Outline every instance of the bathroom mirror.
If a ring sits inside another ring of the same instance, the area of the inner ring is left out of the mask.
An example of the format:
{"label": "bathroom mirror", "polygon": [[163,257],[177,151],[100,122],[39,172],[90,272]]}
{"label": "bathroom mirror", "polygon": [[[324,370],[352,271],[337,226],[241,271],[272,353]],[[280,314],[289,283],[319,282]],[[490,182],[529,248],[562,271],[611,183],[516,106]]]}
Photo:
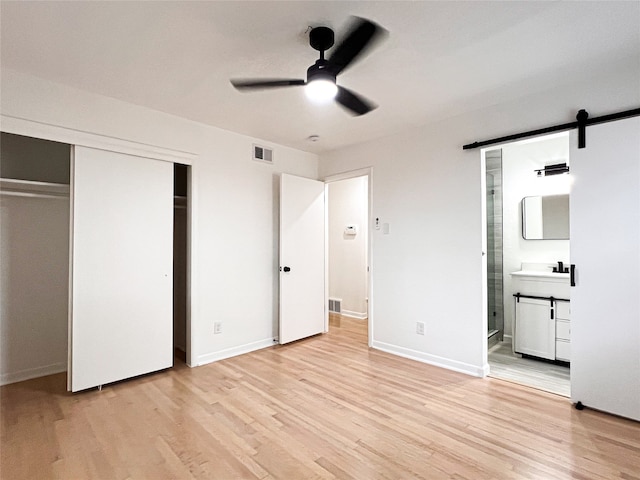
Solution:
{"label": "bathroom mirror", "polygon": [[562,194],[560,195],[538,196],[524,197],[522,200],[522,234],[524,239],[533,240],[569,239],[569,194]]}

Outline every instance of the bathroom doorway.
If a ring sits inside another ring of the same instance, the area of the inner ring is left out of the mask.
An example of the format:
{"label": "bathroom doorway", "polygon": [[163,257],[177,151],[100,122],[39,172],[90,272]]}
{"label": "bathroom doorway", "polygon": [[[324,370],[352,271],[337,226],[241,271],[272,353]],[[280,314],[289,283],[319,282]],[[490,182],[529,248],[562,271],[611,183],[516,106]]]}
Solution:
{"label": "bathroom doorway", "polygon": [[[565,352],[569,346],[568,323],[559,324],[566,319],[554,318],[566,309],[568,318],[568,302],[561,306],[550,301],[531,300],[542,303],[539,308],[541,319],[548,319],[544,327],[539,323],[523,324],[523,307],[517,294],[530,295],[536,297],[559,297],[554,293],[545,293],[543,287],[534,282],[524,281],[520,274],[524,271],[535,270],[541,279],[547,274],[553,282],[567,282],[565,300],[569,300],[568,274],[552,274],[554,265],[569,265],[569,238],[535,238],[523,233],[523,199],[528,198],[539,200],[564,195],[568,198],[570,187],[570,174],[546,175],[545,167],[564,163],[569,170],[569,138],[567,132],[503,145],[485,150],[486,197],[487,319],[487,347],[490,376],[518,383],[565,396],[570,395],[570,354]],[[527,346],[538,341],[543,331],[551,353],[543,356]],[[568,226],[568,210],[566,221]]]}

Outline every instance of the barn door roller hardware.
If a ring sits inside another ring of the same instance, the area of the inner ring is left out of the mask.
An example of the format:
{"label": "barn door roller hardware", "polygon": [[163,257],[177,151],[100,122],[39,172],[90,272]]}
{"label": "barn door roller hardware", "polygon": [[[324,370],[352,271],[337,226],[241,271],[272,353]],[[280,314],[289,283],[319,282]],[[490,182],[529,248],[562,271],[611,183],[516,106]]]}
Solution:
{"label": "barn door roller hardware", "polygon": [[474,142],[463,146],[463,150],[473,149],[489,145],[507,142],[530,137],[578,128],[578,148],[585,148],[586,142],[586,127],[597,124],[638,116],[640,116],[640,108],[633,109],[603,116],[591,118],[586,110],[580,109],[576,116],[576,121],[515,134],[505,136],[488,140]]}

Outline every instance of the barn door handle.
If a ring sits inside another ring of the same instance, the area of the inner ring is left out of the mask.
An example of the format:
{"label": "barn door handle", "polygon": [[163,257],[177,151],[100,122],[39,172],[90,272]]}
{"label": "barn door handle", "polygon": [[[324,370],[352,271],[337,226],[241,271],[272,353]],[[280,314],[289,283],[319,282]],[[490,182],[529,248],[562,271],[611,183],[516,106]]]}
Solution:
{"label": "barn door handle", "polygon": [[571,287],[575,287],[576,286],[575,279],[575,264],[571,264],[570,267],[570,285]]}

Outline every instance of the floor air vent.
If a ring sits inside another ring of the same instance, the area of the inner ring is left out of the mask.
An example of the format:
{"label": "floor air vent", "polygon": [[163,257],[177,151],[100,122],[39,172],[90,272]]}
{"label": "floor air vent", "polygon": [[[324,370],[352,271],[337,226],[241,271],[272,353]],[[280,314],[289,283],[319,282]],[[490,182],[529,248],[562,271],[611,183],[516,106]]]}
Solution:
{"label": "floor air vent", "polygon": [[329,312],[341,314],[341,305],[342,299],[331,298],[328,300]]}
{"label": "floor air vent", "polygon": [[259,161],[267,163],[273,163],[273,150],[254,144],[253,147],[253,160]]}

